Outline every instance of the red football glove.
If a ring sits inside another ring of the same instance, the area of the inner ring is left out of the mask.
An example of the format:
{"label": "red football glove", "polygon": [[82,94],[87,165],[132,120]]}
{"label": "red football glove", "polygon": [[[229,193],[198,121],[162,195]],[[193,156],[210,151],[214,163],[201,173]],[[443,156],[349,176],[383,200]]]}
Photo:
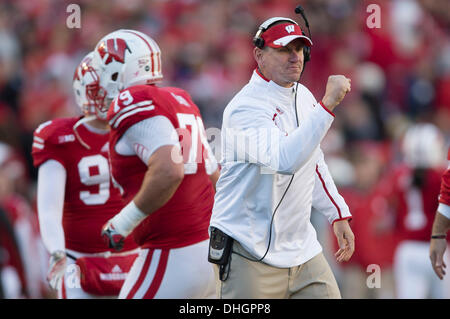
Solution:
{"label": "red football glove", "polygon": [[125,239],[125,237],[121,235],[121,234],[117,232],[111,222],[112,221],[108,221],[102,228],[101,236],[110,249],[111,247],[117,251],[120,251],[123,247]]}

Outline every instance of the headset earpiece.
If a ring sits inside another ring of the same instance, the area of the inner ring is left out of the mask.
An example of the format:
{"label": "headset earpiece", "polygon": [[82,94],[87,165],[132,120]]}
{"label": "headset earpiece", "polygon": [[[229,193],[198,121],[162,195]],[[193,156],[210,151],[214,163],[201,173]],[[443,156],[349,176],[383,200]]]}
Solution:
{"label": "headset earpiece", "polygon": [[310,62],[311,56],[311,48],[306,46],[305,45],[303,49],[304,59],[304,63],[308,62],[309,60]]}
{"label": "headset earpiece", "polygon": [[253,39],[253,44],[257,47],[261,49],[264,47],[264,40],[261,36],[261,35],[265,30],[261,29],[263,28],[261,26]]}
{"label": "headset earpiece", "polygon": [[[305,25],[308,30],[308,35],[310,39],[312,38],[309,26],[309,23],[304,12],[303,6],[299,5],[294,9],[295,13],[301,15],[305,23]],[[304,47],[304,63],[310,61],[311,57],[311,47]]]}

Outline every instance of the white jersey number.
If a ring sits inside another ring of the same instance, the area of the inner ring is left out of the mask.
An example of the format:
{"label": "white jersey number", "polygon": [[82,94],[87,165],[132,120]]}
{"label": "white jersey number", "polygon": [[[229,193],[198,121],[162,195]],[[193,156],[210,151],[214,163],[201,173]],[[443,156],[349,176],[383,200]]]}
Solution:
{"label": "white jersey number", "polygon": [[[213,165],[210,158],[212,154],[207,138],[202,119],[200,117],[193,114],[177,113],[177,118],[181,129],[187,129],[189,128],[190,136],[184,136],[186,131],[180,133],[183,137],[181,143],[185,153],[188,149],[187,163],[186,161],[184,165],[185,174],[193,174],[197,173],[198,167],[198,163],[201,163],[204,158],[206,170],[208,173]],[[205,149],[205,154],[201,154],[201,145],[203,145]],[[199,146],[199,139],[201,144]]]}
{"label": "white jersey number", "polygon": [[84,202],[87,205],[100,205],[106,203],[110,196],[110,174],[108,160],[101,155],[94,155],[92,156],[83,157],[78,164],[78,167],[81,183],[88,186],[98,185],[99,189],[98,193],[92,193],[89,191],[80,191],[80,200]]}
{"label": "white jersey number", "polygon": [[119,110],[118,100],[120,99],[121,100],[121,104],[125,106],[130,105],[133,101],[133,97],[129,91],[130,90],[128,90],[121,92],[114,100],[114,113],[117,113]]}

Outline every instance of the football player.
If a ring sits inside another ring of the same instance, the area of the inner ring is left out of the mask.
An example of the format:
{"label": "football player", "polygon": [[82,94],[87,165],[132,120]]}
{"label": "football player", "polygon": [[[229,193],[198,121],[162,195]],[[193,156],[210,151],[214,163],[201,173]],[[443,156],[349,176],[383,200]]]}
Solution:
{"label": "football player", "polygon": [[82,117],[62,118],[56,119],[43,123],[35,130],[32,151],[34,164],[38,169],[37,203],[40,228],[44,244],[51,255],[49,264],[48,279],[50,286],[58,291],[58,298],[78,298],[117,297],[127,271],[137,256],[136,252],[137,246],[131,238],[125,241],[123,255],[112,254],[113,250],[106,248],[99,232],[103,224],[123,208],[121,197],[111,181],[108,154],[108,128],[105,114],[89,105],[86,96],[86,87],[96,79],[97,75],[91,64],[93,53],[89,53],[76,69],[73,80],[73,86],[77,103],[83,113]]}
{"label": "football player", "polygon": [[[349,207],[354,217],[352,224],[352,229],[358,241],[358,247],[348,264],[336,264],[340,269],[340,286],[343,298],[359,299],[376,298],[395,298],[395,287],[393,277],[392,261],[396,245],[395,234],[392,223],[392,215],[387,204],[386,195],[389,191],[390,180],[384,177],[384,169],[388,161],[387,149],[383,143],[363,141],[365,142],[354,143],[349,153],[354,168],[353,181],[347,186],[342,187],[341,193]],[[373,286],[367,284],[366,279],[368,275],[368,271],[374,265],[379,266],[382,271],[379,289],[373,289]]]}
{"label": "football player", "polygon": [[432,232],[433,221],[438,205],[437,199],[439,195],[441,180],[444,170],[445,148],[443,135],[438,128],[429,123],[418,123],[407,130],[402,142],[402,150],[404,157],[404,164],[394,169],[390,176],[393,176],[391,201],[396,213],[396,231],[399,241],[394,257],[394,272],[396,284],[396,290],[398,298],[449,298],[445,291],[445,287],[448,283],[439,282],[428,262],[429,243]]}
{"label": "football player", "polygon": [[45,296],[49,293],[45,280],[46,263],[48,259],[39,232],[37,216],[27,200],[17,191],[18,181],[26,180],[26,166],[21,156],[11,147],[4,143],[0,142],[0,210],[4,215],[0,222],[0,264],[4,263],[3,270],[0,275],[4,284],[3,291],[6,298],[30,298],[37,299]]}
{"label": "football player", "polygon": [[[429,253],[432,266],[438,278],[442,280],[446,273],[445,269],[447,264],[442,260],[448,244],[446,240],[448,231],[450,228],[450,164],[442,177],[439,199],[439,205],[434,218]],[[450,148],[446,159],[450,161]]]}
{"label": "football player", "polygon": [[109,34],[99,41],[94,52],[101,65],[100,80],[97,87],[98,94],[89,94],[95,101],[96,107],[104,111],[109,107],[108,120],[111,128],[110,139],[110,154],[113,177],[128,205],[104,226],[102,233],[111,246],[120,249],[123,240],[131,233],[141,249],[118,298],[215,298],[215,286],[213,268],[207,260],[208,246],[208,226],[213,205],[214,189],[219,173],[218,166],[209,146],[199,110],[186,91],[173,87],[159,87],[155,84],[164,78],[161,71],[161,52],[156,42],[145,34],[132,30],[119,30]]}

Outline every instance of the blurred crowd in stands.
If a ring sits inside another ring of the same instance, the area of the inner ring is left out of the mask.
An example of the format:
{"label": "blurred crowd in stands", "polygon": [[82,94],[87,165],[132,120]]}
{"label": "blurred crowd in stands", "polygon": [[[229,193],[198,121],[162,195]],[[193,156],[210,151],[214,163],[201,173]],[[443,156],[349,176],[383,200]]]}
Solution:
{"label": "blurred crowd in stands", "polygon": [[[384,200],[391,169],[402,162],[400,143],[405,130],[414,123],[426,122],[435,124],[443,134],[447,147],[450,140],[450,10],[448,1],[442,0],[313,0],[172,0],[114,0],[110,1],[66,0],[10,1],[0,0],[0,253],[1,282],[0,296],[12,298],[35,298],[48,296],[45,280],[46,256],[40,243],[35,209],[36,175],[30,156],[33,132],[39,124],[54,118],[80,114],[72,94],[72,78],[76,66],[87,52],[91,51],[102,36],[116,29],[129,28],[145,32],[157,41],[162,51],[164,86],[178,86],[188,91],[201,110],[206,128],[221,127],[222,111],[233,95],[248,81],[255,66],[251,40],[261,22],[272,16],[284,16],[296,19],[304,27],[303,20],[294,14],[295,5],[302,3],[309,21],[313,43],[311,59],[301,80],[319,100],[324,94],[327,77],[332,74],[343,74],[352,79],[352,90],[336,110],[336,118],[322,145],[330,169],[338,186],[352,210],[357,253],[347,265],[333,265],[344,298],[395,298],[394,277],[390,272],[396,243],[395,210]],[[365,289],[368,264],[377,264],[385,274],[381,289]],[[81,9],[81,28],[67,28],[66,19],[70,14],[65,10],[70,3],[78,3]],[[381,28],[368,28],[368,4],[376,4],[380,7]],[[324,245],[332,257],[333,246],[324,239]],[[321,220],[316,220],[323,230],[328,229]],[[447,165],[444,153],[442,165]]]}

